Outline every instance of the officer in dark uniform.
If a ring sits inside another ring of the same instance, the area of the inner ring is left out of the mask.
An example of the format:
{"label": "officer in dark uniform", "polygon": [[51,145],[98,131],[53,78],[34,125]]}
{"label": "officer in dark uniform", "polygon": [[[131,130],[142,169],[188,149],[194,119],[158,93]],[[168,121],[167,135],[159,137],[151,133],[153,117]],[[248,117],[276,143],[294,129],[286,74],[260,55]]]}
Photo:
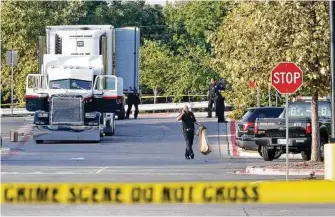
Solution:
{"label": "officer in dark uniform", "polygon": [[183,110],[182,111],[177,117],[177,121],[183,120],[182,121],[182,129],[183,133],[186,143],[185,158],[188,159],[194,159],[194,154],[192,149],[195,131],[194,123],[195,124],[200,125],[202,124],[198,123],[193,113],[192,113],[187,105],[185,105]]}
{"label": "officer in dark uniform", "polygon": [[[136,89],[137,88],[135,88],[132,93],[131,92],[128,96],[128,107],[127,111],[126,118],[129,119],[130,114],[133,104],[135,108],[134,117],[136,119],[137,119],[139,111],[138,108],[139,102],[140,104],[140,99],[139,94]],[[132,88],[129,89],[132,90]]]}
{"label": "officer in dark uniform", "polygon": [[215,102],[216,83],[216,80],[213,78],[212,77],[211,82],[208,89],[208,114],[207,118],[211,118],[212,116],[212,111],[213,105]]}
{"label": "officer in dark uniform", "polygon": [[216,115],[218,118],[218,122],[225,122],[224,112],[225,110],[224,98],[221,94],[221,92],[225,90],[225,82],[223,78],[221,78],[216,88]]}

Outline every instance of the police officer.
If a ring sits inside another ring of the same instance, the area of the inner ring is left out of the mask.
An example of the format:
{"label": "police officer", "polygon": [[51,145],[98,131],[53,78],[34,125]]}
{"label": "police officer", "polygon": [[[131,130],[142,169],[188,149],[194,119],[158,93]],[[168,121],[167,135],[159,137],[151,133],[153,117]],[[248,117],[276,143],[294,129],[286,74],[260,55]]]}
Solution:
{"label": "police officer", "polygon": [[225,82],[223,78],[221,78],[217,86],[216,87],[216,103],[215,101],[216,107],[216,115],[218,118],[218,122],[225,122],[224,112],[225,110],[224,98],[221,94],[221,92],[225,90]]}
{"label": "police officer", "polygon": [[211,80],[211,82],[208,89],[208,114],[207,118],[211,118],[212,116],[212,111],[213,105],[215,102],[216,85],[216,81],[213,77]]}
{"label": "police officer", "polygon": [[[140,99],[139,94],[136,89],[135,87],[134,89],[128,96],[128,107],[127,111],[126,118],[129,119],[130,114],[133,104],[135,108],[134,117],[136,119],[137,119],[139,110],[138,111],[138,106],[140,102]],[[129,89],[132,90],[132,88]]]}
{"label": "police officer", "polygon": [[188,159],[194,159],[194,153],[192,149],[195,131],[194,123],[195,124],[200,125],[202,124],[198,123],[193,113],[192,113],[187,105],[185,105],[182,111],[177,117],[177,121],[183,120],[182,121],[182,129],[183,133],[186,143],[185,158]]}

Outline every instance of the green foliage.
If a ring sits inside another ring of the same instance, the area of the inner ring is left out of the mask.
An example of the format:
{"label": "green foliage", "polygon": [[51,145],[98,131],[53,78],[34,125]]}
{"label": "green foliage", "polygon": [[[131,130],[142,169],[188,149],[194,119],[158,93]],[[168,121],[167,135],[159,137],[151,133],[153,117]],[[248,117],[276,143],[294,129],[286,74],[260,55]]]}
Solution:
{"label": "green foliage", "polygon": [[232,2],[218,1],[186,1],[180,2],[177,5],[167,4],[164,9],[164,17],[165,17],[169,35],[168,43],[175,53],[183,52],[183,50],[189,51],[188,47],[199,47],[209,53],[211,45],[207,41],[207,36],[214,31],[220,26],[232,6]]}
{"label": "green foliage", "polygon": [[215,73],[210,69],[208,67],[210,60],[208,56],[201,49],[192,51],[191,53],[183,55],[173,55],[169,48],[164,44],[151,41],[146,41],[142,47],[140,53],[140,79],[141,85],[151,89],[157,94],[176,95],[175,100],[180,100],[182,95],[194,93],[200,93],[207,89],[208,82]]}
{"label": "green foliage", "polygon": [[[14,95],[17,100],[15,101],[22,103],[24,98],[25,90],[25,80],[28,73],[36,73],[38,70],[38,53],[37,49],[38,45],[38,35],[45,35],[45,26],[50,25],[64,25],[78,22],[83,12],[82,4],[77,2],[66,2],[61,1],[53,2],[31,1],[6,1],[2,3],[1,10],[1,27],[2,32],[1,37],[2,42],[1,47],[2,54],[1,57],[3,63],[5,60],[5,52],[12,49],[18,51],[19,56],[18,65],[15,69],[14,74]],[[2,102],[8,102],[10,95],[10,67],[5,65],[2,69],[1,89],[2,95]]]}
{"label": "green foliage", "polygon": [[[173,66],[169,74],[169,82],[164,84],[164,94],[175,95],[177,100],[180,95],[195,93],[206,93],[209,81],[211,77],[218,77],[218,73],[214,71],[211,65],[210,50],[211,45],[206,40],[206,36],[217,28],[224,19],[231,4],[226,2],[212,2],[186,1],[175,5],[169,4],[166,5],[163,12],[167,28],[167,36],[163,40],[171,51],[170,60]],[[145,70],[143,62],[142,66],[141,71]]]}
{"label": "green foliage", "polygon": [[237,108],[242,102],[247,106],[254,106],[256,101],[255,97],[256,91],[248,89],[248,84],[250,80],[255,81],[258,86],[265,91],[271,83],[270,78],[270,72],[280,61],[291,61],[296,63],[304,72],[304,85],[301,92],[311,95],[316,91],[323,95],[329,94],[329,29],[327,7],[327,2],[246,2],[238,4],[240,5],[229,13],[224,23],[217,32],[211,35],[210,39],[214,45],[215,57],[213,63],[217,70],[225,77],[227,77],[233,88],[232,92],[227,94],[227,99],[232,101]]}
{"label": "green foliage", "polygon": [[163,40],[166,36],[166,30],[163,16],[163,12],[162,6],[158,5],[151,5],[145,4],[145,1],[113,1],[109,2],[103,1],[84,1],[84,9],[85,13],[79,23],[80,24],[87,24],[98,25],[109,24],[115,27],[119,27],[136,26],[140,27],[141,31],[141,44],[145,39],[150,40]]}
{"label": "green foliage", "polygon": [[156,42],[149,41],[145,41],[144,45],[141,47],[140,54],[140,81],[141,85],[144,85],[149,88],[158,92],[158,94],[164,90],[167,84],[173,82],[171,77],[169,77],[173,70],[173,56],[170,54],[168,49],[163,45]]}

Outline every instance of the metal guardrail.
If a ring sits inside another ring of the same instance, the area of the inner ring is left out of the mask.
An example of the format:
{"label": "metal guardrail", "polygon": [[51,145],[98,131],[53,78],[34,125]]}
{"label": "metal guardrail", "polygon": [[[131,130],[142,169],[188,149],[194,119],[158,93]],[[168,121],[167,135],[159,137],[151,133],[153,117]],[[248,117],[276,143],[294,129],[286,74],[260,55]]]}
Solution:
{"label": "metal guardrail", "polygon": [[[139,107],[139,111],[152,111],[171,110],[178,110],[183,108],[183,107],[186,103],[191,105],[191,108],[196,109],[202,109],[207,108],[208,104],[208,101],[203,101],[201,102],[193,102],[187,103],[189,102],[179,103],[169,103],[149,104],[140,104]],[[27,115],[35,113],[27,111],[25,108],[15,108],[14,110],[14,114],[17,115]],[[1,109],[0,111],[0,115],[3,116],[11,115],[11,109]],[[231,107],[228,105],[226,105],[226,107]],[[134,107],[133,106],[132,111],[134,111]],[[127,110],[127,105],[125,107]]]}
{"label": "metal guardrail", "polygon": [[[153,104],[154,102],[154,98],[156,98],[158,104],[159,103],[173,103],[173,99],[177,97],[175,96],[170,95],[168,96],[157,96],[155,97],[151,95],[143,95],[140,97],[143,104]],[[203,101],[207,99],[207,95],[200,95],[194,94],[196,95],[182,95],[178,97],[181,97],[186,102],[199,101]],[[24,108],[25,107],[25,103],[13,103],[14,107],[20,108]],[[1,104],[1,108],[6,107],[10,108],[11,104],[9,103],[4,103],[6,104]]]}

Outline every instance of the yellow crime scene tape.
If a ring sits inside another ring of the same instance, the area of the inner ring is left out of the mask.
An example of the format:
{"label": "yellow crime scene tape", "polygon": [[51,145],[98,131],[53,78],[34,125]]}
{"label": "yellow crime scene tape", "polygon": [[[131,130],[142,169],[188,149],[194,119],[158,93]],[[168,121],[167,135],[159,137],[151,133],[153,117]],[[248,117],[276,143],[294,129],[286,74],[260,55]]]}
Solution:
{"label": "yellow crime scene tape", "polygon": [[323,181],[288,181],[240,182],[203,182],[153,183],[30,183],[5,183],[1,184],[1,204],[169,204],[173,203],[196,204],[208,204],[212,203],[232,204],[257,203],[335,203],[335,182],[321,180]]}

